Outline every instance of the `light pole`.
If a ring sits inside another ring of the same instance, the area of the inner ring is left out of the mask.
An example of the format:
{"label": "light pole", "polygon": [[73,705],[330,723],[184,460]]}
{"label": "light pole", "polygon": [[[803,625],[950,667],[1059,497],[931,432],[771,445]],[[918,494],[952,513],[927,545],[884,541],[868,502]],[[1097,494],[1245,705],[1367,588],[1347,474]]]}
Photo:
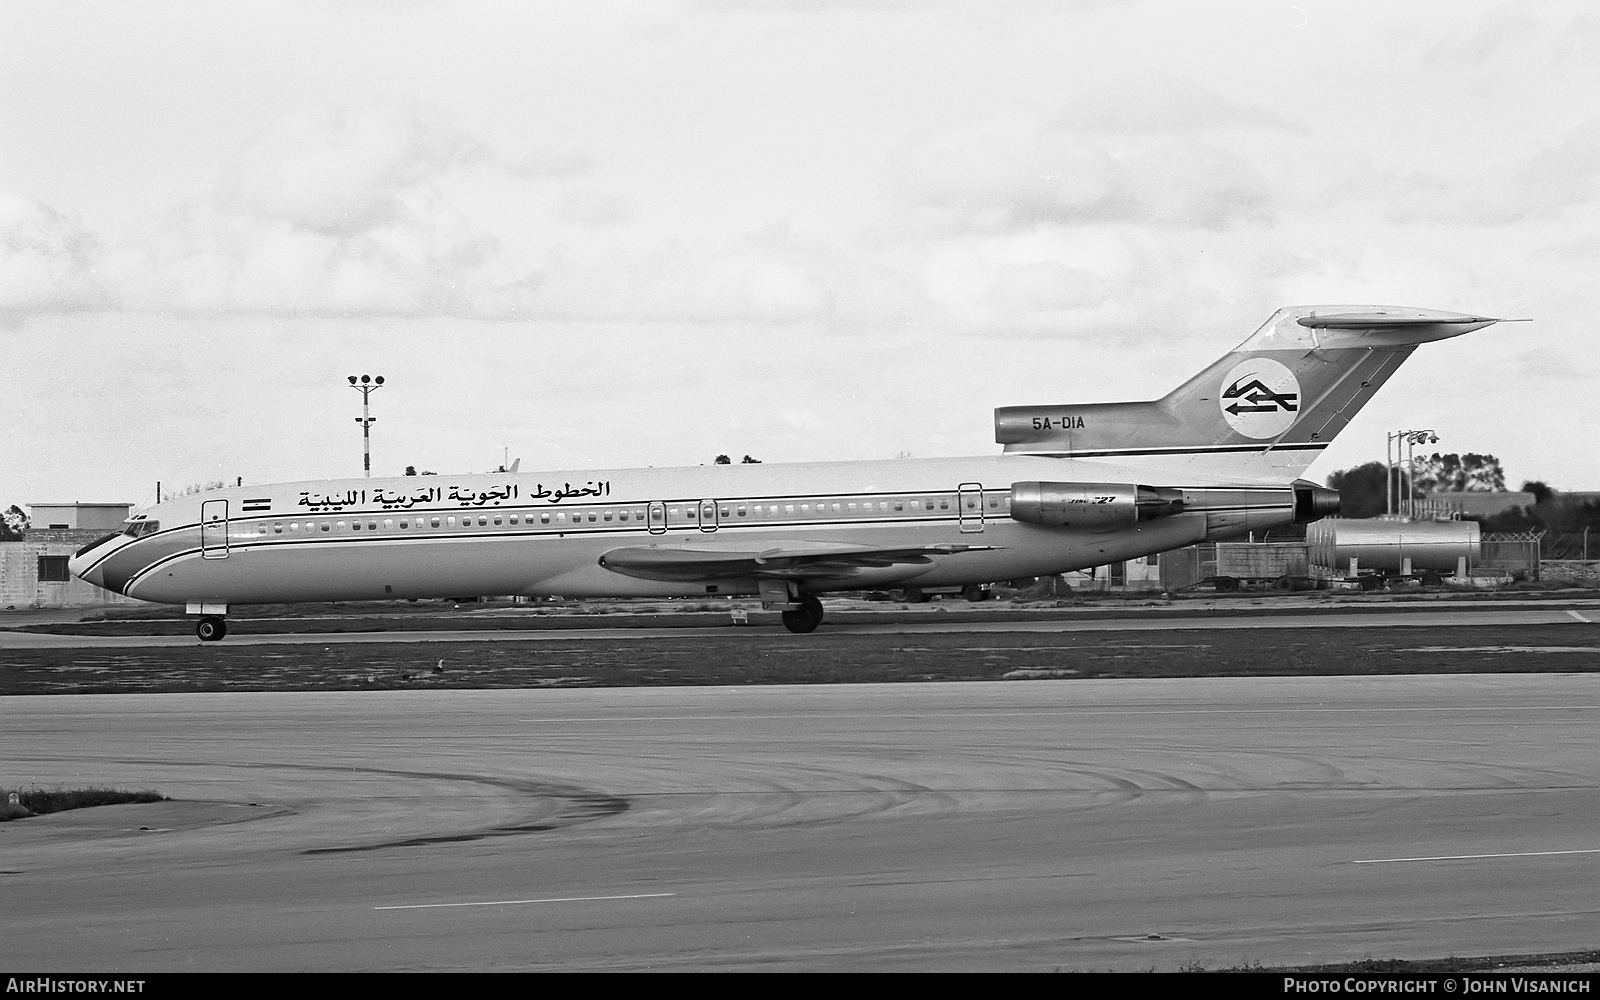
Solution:
{"label": "light pole", "polygon": [[370,393],[384,385],[384,377],[380,375],[375,377],[364,374],[358,377],[354,375],[348,376],[350,386],[360,391],[363,397],[363,417],[355,418],[357,423],[361,424],[363,433],[364,471],[365,476],[370,477],[370,424],[377,419],[368,415]]}
{"label": "light pole", "polygon": [[[1413,516],[1415,508],[1411,495],[1414,491],[1414,446],[1423,443],[1437,444],[1439,439],[1436,432],[1432,429],[1389,432],[1386,439],[1386,513],[1393,514],[1398,512],[1404,516]],[[1405,449],[1405,461],[1401,471],[1401,483],[1406,486],[1405,497],[1395,497],[1394,466],[1400,462],[1402,445]]]}

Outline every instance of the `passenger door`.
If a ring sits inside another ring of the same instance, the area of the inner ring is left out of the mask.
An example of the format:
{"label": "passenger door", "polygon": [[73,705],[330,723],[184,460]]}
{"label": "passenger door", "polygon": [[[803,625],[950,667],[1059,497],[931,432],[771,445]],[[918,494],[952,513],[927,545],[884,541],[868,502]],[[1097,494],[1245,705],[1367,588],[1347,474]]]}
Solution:
{"label": "passenger door", "polygon": [[200,532],[202,557],[206,559],[222,559],[228,557],[228,500],[209,500],[202,503]]}
{"label": "passenger door", "polygon": [[958,508],[960,532],[965,533],[981,533],[984,529],[984,500],[983,489],[980,483],[969,482],[960,484],[958,488]]}

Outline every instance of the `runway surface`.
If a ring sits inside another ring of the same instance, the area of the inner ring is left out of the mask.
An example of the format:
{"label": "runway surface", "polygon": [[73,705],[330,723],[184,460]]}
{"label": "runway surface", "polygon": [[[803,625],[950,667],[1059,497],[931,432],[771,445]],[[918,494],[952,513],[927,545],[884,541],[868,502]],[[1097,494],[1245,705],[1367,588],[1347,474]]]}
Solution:
{"label": "runway surface", "polygon": [[1600,930],[1600,773],[1596,753],[1600,674],[1524,674],[555,690],[337,692],[0,698],[0,781],[152,787],[184,801],[83,811],[0,824],[0,959],[27,970],[778,969],[1134,969],[1546,951],[1593,947]]}
{"label": "runway surface", "polygon": [[[1600,610],[1586,602],[1548,602],[1542,607],[1499,608],[1476,605],[1373,611],[1366,608],[1311,614],[1272,609],[1210,617],[1149,614],[1110,618],[1047,618],[1000,621],[971,620],[959,614],[879,624],[868,614],[822,625],[822,634],[834,636],[901,635],[967,633],[1056,633],[1079,632],[1268,629],[1293,630],[1332,628],[1523,626],[1600,622]],[[250,620],[235,623],[223,643],[229,647],[255,645],[438,642],[534,642],[600,640],[655,640],[687,636],[739,638],[758,627],[737,628],[721,627],[619,628],[592,627],[486,630],[371,631],[250,634]],[[76,635],[0,630],[0,650],[82,649],[144,649],[200,645],[192,631],[182,635]]]}

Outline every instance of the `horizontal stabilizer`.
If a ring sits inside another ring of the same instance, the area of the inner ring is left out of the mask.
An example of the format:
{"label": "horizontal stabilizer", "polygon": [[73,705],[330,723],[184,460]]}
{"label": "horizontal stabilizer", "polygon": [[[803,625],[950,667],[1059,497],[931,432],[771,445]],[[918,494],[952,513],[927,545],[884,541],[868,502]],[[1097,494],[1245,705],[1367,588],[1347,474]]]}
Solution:
{"label": "horizontal stabilizer", "polygon": [[1203,469],[1223,470],[1232,478],[1288,482],[1300,475],[1419,345],[1459,336],[1506,320],[1438,310],[1379,305],[1292,306],[1279,310],[1241,345],[1162,398],[1147,401],[1002,407],[995,411],[996,440],[1010,453],[1079,458],[1132,458],[1169,460],[1164,475],[1193,475]]}
{"label": "horizontal stabilizer", "polygon": [[1374,329],[1397,328],[1438,324],[1447,326],[1468,325],[1484,326],[1501,322],[1517,322],[1521,321],[1419,310],[1409,313],[1371,312],[1305,316],[1296,320],[1299,326],[1316,329]]}

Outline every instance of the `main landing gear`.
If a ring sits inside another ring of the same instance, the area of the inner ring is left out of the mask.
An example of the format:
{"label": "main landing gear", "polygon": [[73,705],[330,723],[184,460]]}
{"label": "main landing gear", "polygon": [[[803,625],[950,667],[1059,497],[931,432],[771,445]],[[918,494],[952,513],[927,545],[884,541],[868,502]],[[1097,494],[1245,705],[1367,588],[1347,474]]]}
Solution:
{"label": "main landing gear", "polygon": [[800,599],[798,608],[783,611],[781,616],[784,626],[792,633],[802,634],[814,631],[823,619],[823,608],[819,599],[812,595],[806,595]]}
{"label": "main landing gear", "polygon": [[196,628],[196,634],[201,641],[211,642],[219,641],[226,636],[226,623],[225,618],[215,615],[207,615],[200,618]]}

